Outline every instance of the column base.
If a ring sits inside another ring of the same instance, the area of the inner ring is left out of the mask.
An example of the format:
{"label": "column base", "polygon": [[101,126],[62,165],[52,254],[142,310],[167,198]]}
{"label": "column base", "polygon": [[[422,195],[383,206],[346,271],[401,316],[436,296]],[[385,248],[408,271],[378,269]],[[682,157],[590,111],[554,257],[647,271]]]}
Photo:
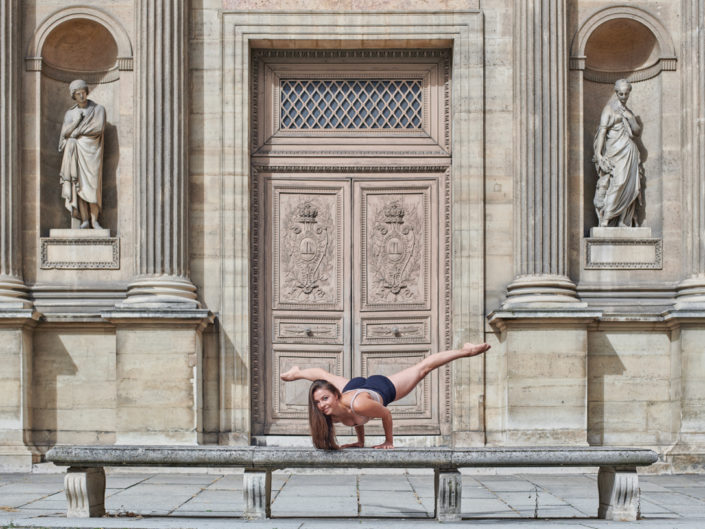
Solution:
{"label": "column base", "polygon": [[[39,453],[35,453],[31,448],[23,444],[15,446],[11,445],[6,445],[0,446],[0,471],[5,472],[22,472],[24,473],[31,472],[34,464],[40,462],[41,457]],[[2,435],[0,432],[0,444]]]}
{"label": "column base", "polygon": [[191,281],[184,277],[165,275],[138,278],[128,286],[127,297],[118,307],[130,308],[136,306],[150,308],[186,307],[191,308],[200,308],[201,304],[197,299],[196,288]]}
{"label": "column base", "polygon": [[665,454],[663,458],[669,467],[669,471],[676,473],[697,473],[701,474],[705,472],[705,433],[686,433],[681,435],[682,439]]}
{"label": "column base", "polygon": [[32,303],[27,298],[27,288],[22,280],[11,276],[0,276],[0,310],[5,310],[28,309],[32,307]]}
{"label": "column base", "polygon": [[553,308],[569,306],[575,308],[582,308],[587,307],[586,303],[580,301],[577,295],[577,290],[575,285],[568,277],[559,275],[527,275],[518,277],[507,286],[507,296],[502,308],[517,307]]}
{"label": "column base", "polygon": [[675,306],[676,310],[701,310],[705,311],[705,275],[697,275],[683,281],[678,285]]}

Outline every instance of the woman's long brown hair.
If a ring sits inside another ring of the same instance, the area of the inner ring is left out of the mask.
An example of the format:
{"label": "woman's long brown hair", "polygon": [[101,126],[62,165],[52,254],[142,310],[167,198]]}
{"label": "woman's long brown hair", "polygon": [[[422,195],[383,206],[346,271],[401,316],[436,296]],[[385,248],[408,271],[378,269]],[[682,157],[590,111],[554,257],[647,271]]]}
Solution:
{"label": "woman's long brown hair", "polygon": [[331,417],[324,414],[318,409],[314,402],[313,393],[319,389],[325,389],[330,391],[340,399],[341,393],[337,388],[327,381],[318,379],[314,381],[311,386],[309,392],[309,424],[313,443],[316,448],[330,450],[338,450],[339,448],[336,440],[334,426]]}

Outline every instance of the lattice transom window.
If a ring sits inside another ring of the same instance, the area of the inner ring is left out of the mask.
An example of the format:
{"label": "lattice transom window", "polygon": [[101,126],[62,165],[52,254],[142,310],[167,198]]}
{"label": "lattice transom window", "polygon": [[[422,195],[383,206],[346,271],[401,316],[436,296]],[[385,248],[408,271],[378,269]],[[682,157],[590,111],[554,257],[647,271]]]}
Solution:
{"label": "lattice transom window", "polygon": [[447,157],[451,151],[450,105],[451,98],[451,49],[346,49],[340,50],[280,49],[252,49],[251,92],[253,96],[251,127],[251,152],[254,157],[316,157],[330,154],[341,159],[347,156]]}
{"label": "lattice transom window", "polygon": [[402,129],[413,130],[422,128],[423,91],[421,79],[406,79],[402,80],[380,79],[307,80],[303,79],[281,79],[280,84],[280,126],[281,130],[334,129],[353,130],[376,129]]}

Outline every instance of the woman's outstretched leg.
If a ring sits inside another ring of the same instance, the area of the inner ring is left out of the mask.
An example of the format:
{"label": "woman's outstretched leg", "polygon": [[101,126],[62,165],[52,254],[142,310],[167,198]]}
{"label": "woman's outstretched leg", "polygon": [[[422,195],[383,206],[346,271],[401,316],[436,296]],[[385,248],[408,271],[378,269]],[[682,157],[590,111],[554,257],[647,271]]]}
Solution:
{"label": "woman's outstretched leg", "polygon": [[344,377],[332,374],[321,368],[309,368],[301,369],[297,366],[295,366],[280,375],[281,380],[286,381],[292,381],[304,379],[310,381],[321,380],[325,380],[331,383],[341,392],[349,380]]}
{"label": "woman's outstretched leg", "polygon": [[486,343],[477,345],[468,343],[465,343],[462,349],[439,352],[431,355],[427,357],[420,362],[388,377],[394,385],[396,390],[396,400],[401,399],[411,392],[418,383],[430,372],[450,362],[459,358],[474,356],[486,352],[491,346]]}

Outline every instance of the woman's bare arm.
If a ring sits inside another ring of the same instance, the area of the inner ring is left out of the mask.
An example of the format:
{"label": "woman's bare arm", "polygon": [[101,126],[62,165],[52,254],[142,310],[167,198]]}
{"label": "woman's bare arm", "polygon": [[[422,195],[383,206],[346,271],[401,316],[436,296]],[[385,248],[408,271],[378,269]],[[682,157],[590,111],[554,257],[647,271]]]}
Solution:
{"label": "woman's bare arm", "polygon": [[341,446],[341,448],[363,448],[365,441],[365,434],[364,425],[356,425],[355,429],[357,437],[357,442],[353,443],[346,444]]}
{"label": "woman's bare arm", "polygon": [[381,418],[385,435],[385,441],[381,444],[372,447],[374,448],[387,449],[393,448],[393,422],[391,412],[385,406],[369,397],[363,397],[362,393],[355,401],[355,407],[354,412],[359,415],[374,418]]}

